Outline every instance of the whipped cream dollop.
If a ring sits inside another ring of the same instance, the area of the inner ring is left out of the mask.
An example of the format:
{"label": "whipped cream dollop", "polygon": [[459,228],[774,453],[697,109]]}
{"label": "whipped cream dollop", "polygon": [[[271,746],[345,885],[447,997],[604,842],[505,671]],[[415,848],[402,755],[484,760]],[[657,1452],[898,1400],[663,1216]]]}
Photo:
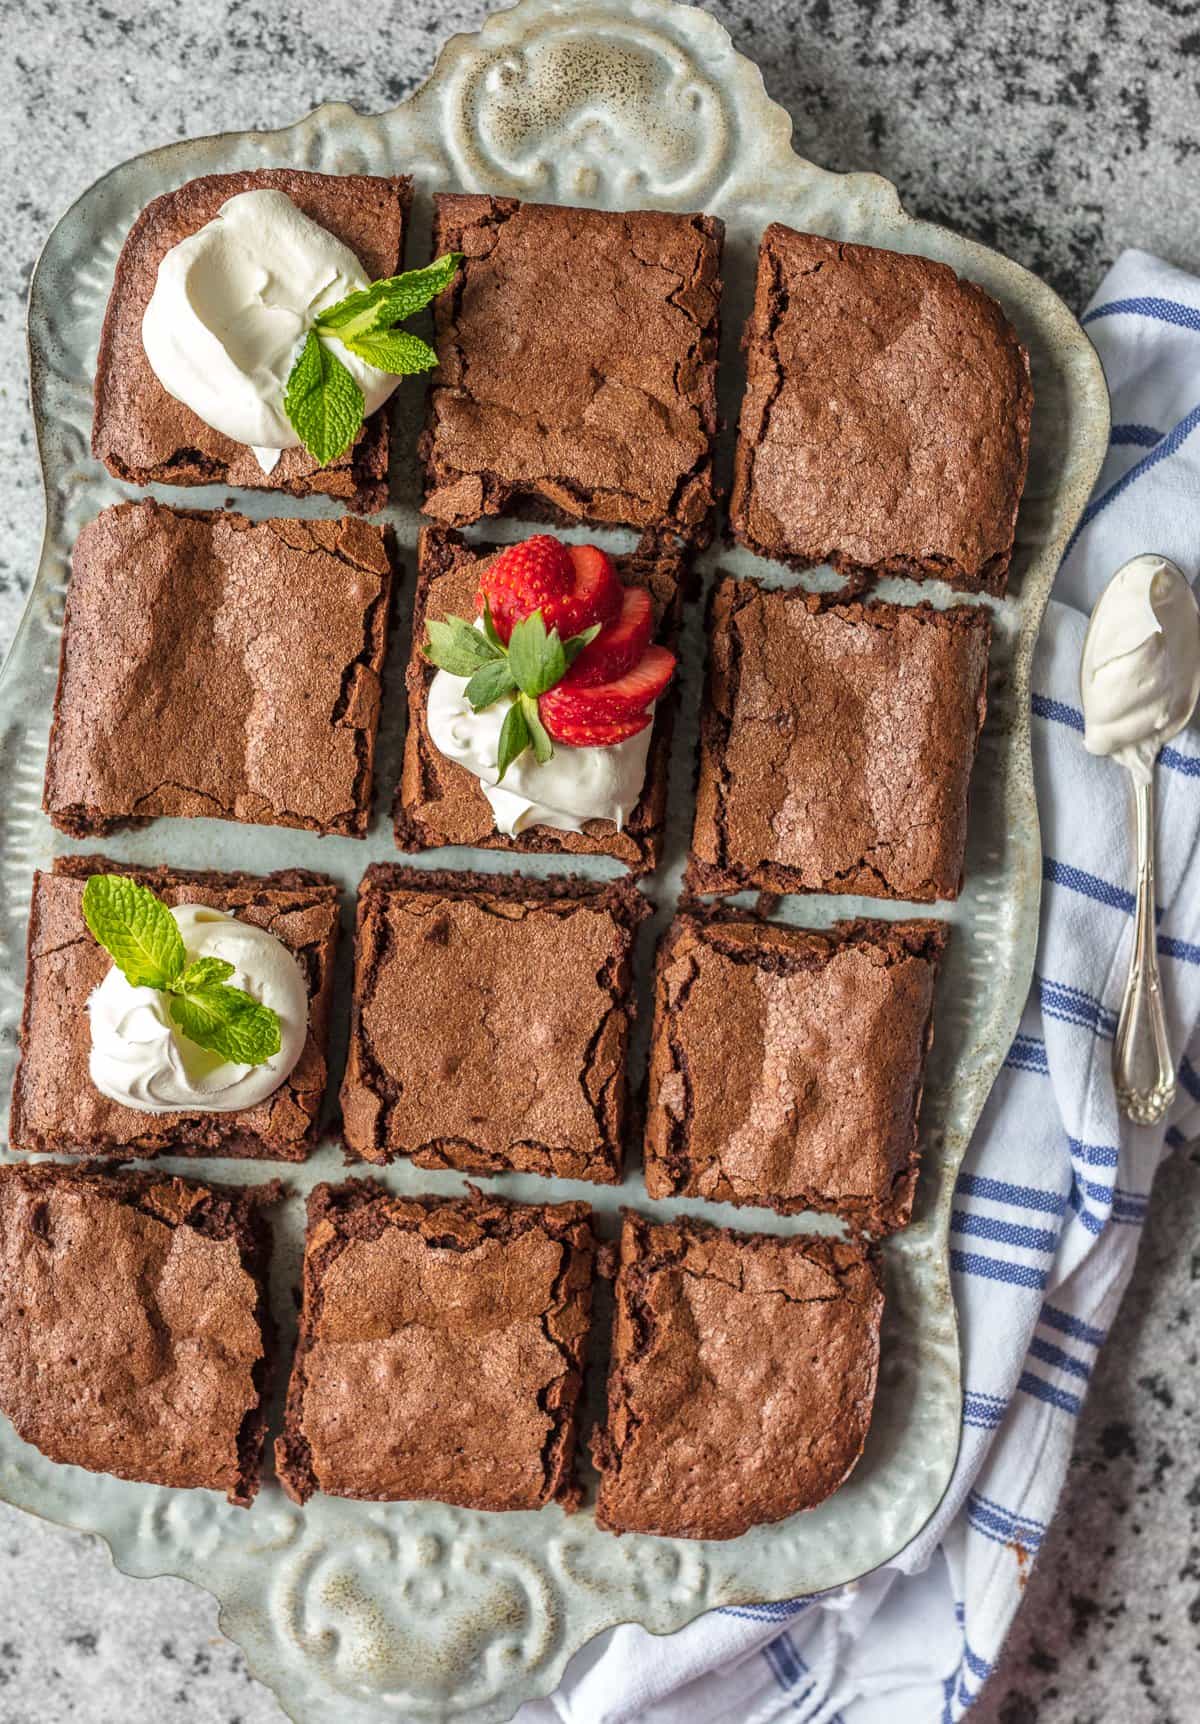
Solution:
{"label": "whipped cream dollop", "polygon": [[[283,192],[265,189],[246,192],[227,200],[212,220],[170,249],[160,262],[154,291],[143,317],[142,340],[149,363],[163,388],[219,433],[252,448],[264,471],[271,472],[282,450],[301,444],[282,407],[287,378],[318,313],[371,283],[354,253],[332,234],[305,215]],[[359,382],[368,416],[390,396],[400,379],[361,360],[332,335],[319,336]]]}
{"label": "whipped cream dollop", "polygon": [[92,1043],[89,1068],[92,1082],[107,1098],[147,1113],[240,1111],[258,1104],[280,1087],[298,1062],[307,1036],[308,996],[304,975],[294,955],[272,933],[205,906],[181,905],[170,911],[180,929],[189,961],[209,955],[234,964],[234,974],[227,980],[276,1012],[280,1023],[281,1050],[268,1061],[251,1066],[230,1062],[190,1041],[171,1022],[166,996],[149,987],[131,985],[115,965],[91,995],[88,1003]]}
{"label": "whipped cream dollop", "polygon": [[439,669],[431,682],[427,704],[427,724],[431,738],[441,753],[474,773],[491,807],[498,832],[512,837],[535,825],[581,833],[589,820],[605,819],[621,829],[641,796],[653,726],[648,725],[630,739],[608,747],[555,746],[550,760],[540,765],[529,748],[508,766],[503,785],[497,783],[499,736],[512,699],[503,698],[480,712],[473,711],[464,695],[468,680]]}
{"label": "whipped cream dollop", "polygon": [[1189,586],[1177,569],[1160,556],[1147,554],[1133,558],[1119,569],[1095,607],[1085,641],[1081,664],[1081,694],[1085,723],[1084,745],[1093,754],[1114,756],[1142,782],[1148,781],[1161,745],[1186,725],[1200,695],[1200,611]]}

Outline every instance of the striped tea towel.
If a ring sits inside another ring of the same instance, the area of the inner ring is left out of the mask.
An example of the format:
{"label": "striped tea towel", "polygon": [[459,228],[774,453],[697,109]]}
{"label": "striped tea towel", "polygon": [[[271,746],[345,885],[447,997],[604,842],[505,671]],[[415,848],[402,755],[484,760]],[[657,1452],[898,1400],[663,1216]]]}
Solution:
{"label": "striped tea towel", "polygon": [[1061,1488],[1089,1375],[1130,1275],[1155,1169],[1165,1150],[1200,1134],[1200,732],[1193,726],[1164,751],[1159,776],[1159,949],[1180,1089],[1168,1127],[1136,1128],[1119,1119],[1109,1065],[1131,942],[1134,868],[1128,789],[1122,769],[1084,753],[1077,671],[1088,612],[1113,571],[1137,552],[1163,552],[1193,576],[1200,567],[1200,282],[1141,252],[1126,252],[1109,273],[1083,321],[1102,358],[1113,402],[1112,444],[1098,485],[1058,574],[1033,674],[1034,750],[1044,846],[1044,895],[1035,979],[1016,1038],[983,1115],[957,1187],[951,1254],[963,1349],[963,1441],[950,1491],[929,1528],[888,1566],[832,1595],[757,1608],[716,1610],[667,1640],[623,1626],[578,1653],[553,1699],[524,1707],[520,1724],[757,1724],[785,1716],[799,1724],[951,1724],[968,1710],[992,1670]]}

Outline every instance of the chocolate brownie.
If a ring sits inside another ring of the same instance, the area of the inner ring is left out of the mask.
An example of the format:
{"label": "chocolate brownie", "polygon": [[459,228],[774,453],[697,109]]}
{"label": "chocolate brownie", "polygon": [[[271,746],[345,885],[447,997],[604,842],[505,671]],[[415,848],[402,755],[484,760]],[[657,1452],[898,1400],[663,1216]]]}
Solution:
{"label": "chocolate brownie", "polygon": [[373,763],[392,576],[388,532],[355,519],[251,521],[239,514],[179,513],[149,500],[108,508],[84,529],[74,547],[43,803],[54,825],[76,837],[101,834],[160,815],[229,819],[364,837],[370,819]]}
{"label": "chocolate brownie", "polygon": [[285,1491],[301,1504],[314,1492],[378,1501],[428,1499],[487,1510],[537,1509],[555,1500],[572,1510],[581,1496],[574,1474],[576,1415],[590,1315],[594,1242],[586,1204],[516,1205],[473,1191],[467,1199],[401,1198],[371,1180],[316,1186],[309,1199],[300,1333],[287,1399],[284,1433],[276,1442],[276,1468]]}
{"label": "chocolate brownie", "polygon": [[753,550],[803,567],[829,561],[844,573],[939,578],[971,590],[1004,592],[1027,465],[1032,395],[1027,356],[1002,310],[984,291],[931,259],[838,242],[771,224],[761,242],[754,309],[746,333],[748,376],[739,423],[731,517],[735,535]]}
{"label": "chocolate brownie", "polygon": [[808,1209],[834,1212],[878,1236],[909,1221],[917,1172],[917,1120],[925,1056],[932,1038],[933,987],[946,933],[940,922],[846,922],[821,932],[766,922],[734,912],[680,914],[659,949],[649,1070],[645,1168],[647,1192],[654,1198],[683,1194],[795,1213]]}
{"label": "chocolate brownie", "polygon": [[271,1242],[264,1208],[280,1194],[276,1184],[249,1189],[203,1184],[149,1172],[71,1169],[43,1164],[0,1168],[0,1407],[20,1437],[56,1462],[160,1486],[224,1491],[231,1503],[248,1507],[258,1490],[266,1427],[264,1403],[274,1341],[265,1288]]}
{"label": "chocolate brownie", "polygon": [[[21,1051],[13,1088],[9,1132],[12,1149],[30,1153],[65,1152],[94,1156],[220,1155],[302,1161],[315,1141],[326,1080],[326,1045],[339,908],[338,888],[324,876],[293,869],[258,878],[244,873],[137,868],[95,855],[56,858],[52,873],[35,871],[30,915]],[[170,905],[205,904],[272,932],[295,955],[305,975],[310,995],[309,1035],[298,1062],[282,1086],[260,1104],[242,1112],[151,1114],[112,1101],[93,1086],[89,1074],[91,1037],[86,1001],[113,966],[110,957],[94,940],[83,921],[81,903],[84,884],[92,873],[129,873]]]}
{"label": "chocolate brownie", "polygon": [[[474,618],[481,574],[503,547],[468,547],[457,532],[426,527],[418,540],[418,580],[414,611],[412,653],[407,674],[408,718],[403,771],[394,806],[396,842],[406,852],[451,845],[540,853],[613,855],[639,876],[655,868],[661,857],[666,808],[668,765],[677,698],[676,685],[657,703],[642,795],[619,828],[612,820],[590,820],[582,832],[564,831],[538,823],[513,836],[497,831],[493,811],[473,772],[439,752],[430,735],[427,719],[428,693],[437,670],[423,654],[427,623],[452,614]],[[657,641],[672,649],[676,645],[686,584],[685,563],[671,553],[619,555],[613,559],[623,584],[644,587],[654,598]]]}
{"label": "chocolate brownie", "polygon": [[367,871],[359,891],[350,1047],[341,1095],[346,1147],[360,1157],[380,1163],[408,1155],[420,1166],[495,1173],[514,1170],[607,1183],[619,1181],[627,1110],[626,1067],[628,1036],[634,1013],[630,960],[635,931],[650,905],[628,881],[601,886],[577,880],[439,872],[376,864]]}
{"label": "chocolate brownie", "polygon": [[601,1479],[595,1520],[607,1530],[722,1540],[819,1504],[845,1481],[860,1457],[870,1422],[876,1385],[883,1297],[877,1260],[869,1249],[824,1238],[739,1234],[686,1218],[657,1225],[628,1212],[622,1229],[606,1425],[591,1440]]}
{"label": "chocolate brownie", "polygon": [[725,578],[715,587],[710,614],[710,646],[689,884],[699,892],[732,892],[755,886],[776,893],[821,891],[921,901],[956,897],[961,887],[970,775],[985,711],[990,618],[985,608],[848,604],[825,607],[800,589],[765,589],[755,582]]}
{"label": "chocolate brownie", "polygon": [[650,212],[611,212],[529,204],[490,195],[445,195],[435,198],[434,252],[462,251],[466,261],[452,289],[434,303],[439,369],[430,385],[426,431],[420,446],[428,477],[424,511],[445,525],[463,526],[485,515],[520,512],[561,522],[621,523],[704,541],[711,532],[722,223],[708,216]]}
{"label": "chocolate brownie", "polygon": [[251,449],[217,432],[161,386],[142,346],[142,320],[156,283],[159,264],[169,250],[212,220],[226,201],[247,191],[276,190],[286,194],[299,209],[354,251],[370,280],[385,278],[400,270],[413,184],[408,176],[327,175],[291,169],[260,169],[198,178],[152,201],[136,219],[120,254],[98,350],[92,452],[118,478],[141,486],[156,483],[185,486],[219,484],[341,499],[358,512],[373,513],[386,504],[389,442],[387,405],[371,416],[353,447],[323,468],[301,447],[285,450],[270,475],[263,471]]}

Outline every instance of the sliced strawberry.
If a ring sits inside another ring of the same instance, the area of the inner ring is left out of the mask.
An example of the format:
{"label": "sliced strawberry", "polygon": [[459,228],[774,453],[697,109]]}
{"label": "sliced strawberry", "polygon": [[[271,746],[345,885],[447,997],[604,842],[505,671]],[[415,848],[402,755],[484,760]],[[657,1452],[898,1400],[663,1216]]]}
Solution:
{"label": "sliced strawberry", "polygon": [[548,697],[543,696],[542,714],[545,727],[555,742],[574,747],[599,747],[614,746],[629,739],[643,730],[652,722],[653,713],[649,711],[618,721],[593,721],[582,716],[566,714],[552,715],[545,711],[544,703]]}
{"label": "sliced strawberry", "polygon": [[563,680],[568,686],[583,687],[610,682],[623,676],[636,666],[649,644],[654,624],[653,602],[647,589],[632,586],[624,588],[621,609],[616,619],[602,628],[601,632],[577,657]]}
{"label": "sliced strawberry", "polygon": [[[593,545],[572,545],[566,547],[574,570],[574,586],[569,599],[556,620],[560,635],[565,640],[595,624],[606,625],[620,614],[624,589],[611,560],[604,551]],[[553,626],[547,616],[547,627]]]}
{"label": "sliced strawberry", "polygon": [[576,577],[573,563],[564,544],[552,535],[538,535],[505,549],[483,573],[477,598],[480,614],[487,599],[499,638],[507,644],[516,623],[540,609],[548,629],[556,625],[559,610],[570,603]]}
{"label": "sliced strawberry", "polygon": [[581,687],[562,681],[540,698],[539,706],[543,722],[551,737],[564,742],[573,741],[572,732],[624,726],[636,720],[631,735],[643,728],[642,720],[648,719],[648,708],[666,689],[674,673],[676,661],[673,655],[662,646],[648,648],[635,668],[618,679],[603,684]]}

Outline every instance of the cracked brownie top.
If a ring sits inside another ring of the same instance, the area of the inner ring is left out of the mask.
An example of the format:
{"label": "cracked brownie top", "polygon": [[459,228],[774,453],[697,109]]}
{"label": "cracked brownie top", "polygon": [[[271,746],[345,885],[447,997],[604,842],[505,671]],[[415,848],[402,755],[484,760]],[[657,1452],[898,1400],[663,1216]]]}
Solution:
{"label": "cracked brownie top", "polygon": [[[70,1152],[101,1156],[234,1155],[303,1161],[315,1138],[326,1081],[326,1044],[338,919],[338,888],[324,876],[293,869],[258,878],[247,874],[135,868],[98,856],[56,858],[53,873],[35,872],[30,915],[21,1056],[14,1082],[9,1133],[13,1149],[31,1153]],[[88,997],[109,972],[113,961],[86,928],[80,903],[90,874],[127,873],[169,905],[204,904],[271,932],[297,957],[309,990],[309,1031],[301,1056],[284,1083],[260,1104],[240,1112],[154,1114],[127,1107],[103,1095],[90,1080]]]}
{"label": "cracked brownie top", "polygon": [[387,533],[356,519],[251,521],[237,513],[181,513],[144,500],[107,509],[81,532],[73,553],[44,804],[53,824],[75,836],[93,835],[159,815],[215,817],[363,836],[369,822],[373,761],[392,574]]}
{"label": "cracked brownie top", "polygon": [[445,525],[460,526],[487,515],[516,511],[552,519],[660,529],[700,541],[710,533],[722,223],[708,216],[647,212],[620,213],[530,204],[484,195],[444,195],[435,199],[434,252],[463,251],[466,261],[452,290],[435,303],[439,367],[431,384],[422,452],[427,474],[426,512]]}
{"label": "cracked brownie top", "polygon": [[601,887],[577,881],[423,871],[378,864],[367,871],[359,894],[351,1039],[342,1096],[345,1143],[355,1154],[380,1163],[406,1154],[423,1166],[497,1173],[510,1169],[610,1183],[619,1179],[626,1112],[626,1054],[632,1014],[630,953],[637,924],[650,911],[647,901],[627,881]]}
{"label": "cracked brownie top", "polygon": [[923,902],[958,896],[966,836],[968,786],[985,707],[991,619],[985,608],[845,604],[828,606],[799,588],[771,589],[726,577],[714,590],[710,619],[710,649],[689,882],[699,892],[763,888],[775,892],[842,892]]}
{"label": "cracked brownie top", "polygon": [[861,1454],[874,1403],[883,1297],[877,1259],[871,1249],[823,1238],[736,1234],[689,1218],[658,1225],[627,1212],[622,1233],[606,1423],[591,1444],[601,1475],[596,1522],[612,1531],[639,1531],[673,1537],[725,1539],[816,1505],[843,1483]]}
{"label": "cracked brownie top", "polygon": [[946,933],[940,922],[846,922],[820,932],[753,919],[741,913],[680,914],[659,951],[649,1075],[645,1169],[648,1194],[660,1198],[679,1193],[739,1204],[764,1204],[788,1214],[811,1209],[835,1212],[877,1236],[909,1221],[917,1172],[917,1120],[925,1056],[931,1034],[934,981]]}
{"label": "cracked brownie top", "polygon": [[969,589],[1004,592],[1027,463],[1032,403],[1028,358],[1002,310],[982,289],[931,259],[830,240],[771,224],[761,242],[754,310],[746,332],[747,384],[740,415],[731,516],[735,535],[755,551],[804,566],[830,561],[845,573],[940,578]]}
{"label": "cracked brownie top", "polygon": [[572,1509],[581,1495],[574,1476],[576,1414],[590,1314],[594,1242],[585,1204],[520,1206],[473,1191],[466,1200],[394,1197],[371,1179],[316,1187],[309,1198],[301,1326],[282,1435],[276,1443],[277,1470],[286,1491],[301,1503],[315,1490],[373,1500],[432,1499],[489,1510],[533,1509],[555,1500]]}

